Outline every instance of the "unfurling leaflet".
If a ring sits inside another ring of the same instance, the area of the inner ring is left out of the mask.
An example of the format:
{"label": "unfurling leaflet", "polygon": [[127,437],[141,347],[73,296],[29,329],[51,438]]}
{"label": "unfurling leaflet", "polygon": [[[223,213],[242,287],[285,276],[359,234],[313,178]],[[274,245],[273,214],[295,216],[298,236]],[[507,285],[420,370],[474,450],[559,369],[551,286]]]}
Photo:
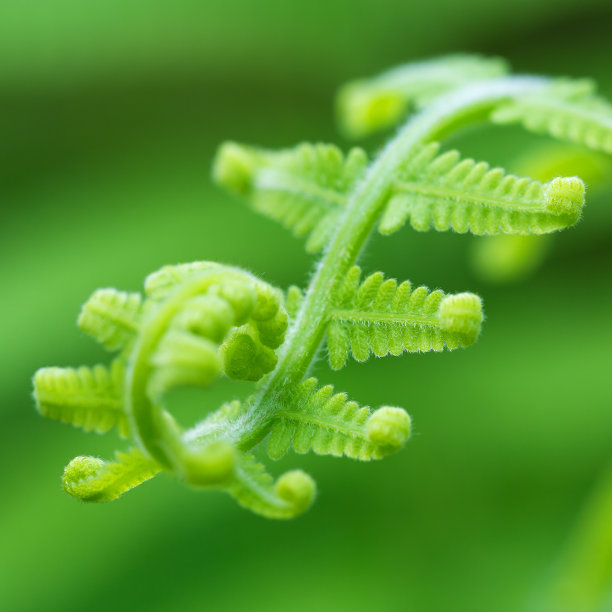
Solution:
{"label": "unfurling leaflet", "polygon": [[[143,295],[105,288],[95,292],[83,307],[77,324],[115,356],[109,365],[40,369],[34,376],[34,394],[40,414],[99,434],[114,429],[133,440],[131,450],[116,453],[114,461],[80,455],[67,465],[62,482],[65,491],[83,501],[109,501],[163,471],[194,487],[227,491],[241,505],[267,518],[288,519],[308,510],[316,495],[314,479],[297,469],[274,478],[254,455],[255,448],[265,443],[269,457],[277,460],[290,450],[364,460],[379,459],[400,450],[411,437],[412,420],[404,409],[392,405],[371,409],[307,375],[322,346],[326,348],[332,370],[343,367],[351,354],[354,360],[471,346],[479,336],[483,319],[482,299],[469,291],[452,294],[386,278],[380,271],[363,277],[356,262],[376,226],[383,235],[394,233],[407,223],[415,229],[527,236],[563,230],[580,220],[585,192],[583,181],[572,174],[541,181],[516,176],[441,148],[440,139],[475,121],[512,122],[603,151],[612,152],[611,105],[594,95],[590,82],[507,76],[507,65],[498,59],[459,55],[403,66],[373,78],[356,81],[342,88],[338,100],[339,119],[347,135],[356,137],[393,125],[415,109],[419,109],[378,154],[367,154],[359,147],[344,153],[333,144],[302,144],[276,151],[230,142],[221,145],[213,164],[212,179],[258,212],[305,238],[307,252],[321,254],[307,287],[276,288],[245,270],[212,262],[196,262],[165,267],[146,278]],[[246,397],[232,398],[189,429],[183,429],[166,408],[169,391],[190,385],[206,391],[221,377],[242,381]]]}

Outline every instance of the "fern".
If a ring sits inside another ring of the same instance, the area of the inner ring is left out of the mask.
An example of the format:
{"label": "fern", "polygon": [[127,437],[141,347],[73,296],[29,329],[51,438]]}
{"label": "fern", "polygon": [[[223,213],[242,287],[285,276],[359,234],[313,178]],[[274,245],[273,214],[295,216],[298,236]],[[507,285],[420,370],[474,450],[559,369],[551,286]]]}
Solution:
{"label": "fern", "polygon": [[421,148],[402,171],[381,219],[379,231],[384,234],[395,233],[409,219],[413,228],[423,232],[433,227],[439,231],[454,230],[460,233],[470,231],[475,234],[541,234],[569,227],[579,220],[584,200],[584,185],[579,178],[557,178],[545,184],[537,181],[505,174],[501,168],[490,169],[488,164],[470,159],[461,160],[457,150],[438,155],[439,144],[431,144]]}
{"label": "fern", "polygon": [[330,314],[330,321],[327,328],[327,336],[330,364],[333,369],[341,369],[345,364],[350,351],[357,361],[366,361],[372,352],[379,358],[388,354],[399,355],[405,351],[412,352],[440,351],[444,348],[452,349],[468,346],[476,341],[483,318],[480,297],[469,293],[446,295],[441,291],[430,292],[426,287],[419,287],[413,290],[409,282],[405,281],[398,286],[394,279],[385,280],[381,272],[373,274],[360,283],[361,270],[355,265],[349,272],[339,293],[338,300]]}
{"label": "fern", "polygon": [[52,367],[39,370],[34,377],[34,393],[38,410],[42,416],[67,423],[89,432],[105,433],[116,426],[123,437],[128,437],[129,431],[126,414],[123,409],[122,386],[124,367],[116,360],[109,369],[102,365],[97,365],[92,368],[83,366],[77,369]]}
{"label": "fern", "polygon": [[63,488],[67,493],[84,501],[97,502],[111,501],[121,496],[122,494],[156,475],[160,470],[156,463],[147,458],[137,449],[133,449],[126,453],[116,452],[116,462],[107,462],[94,457],[79,456],[72,460],[65,469],[62,479]]}
{"label": "fern", "polygon": [[[474,272],[482,279],[492,283],[504,283],[522,280],[535,272],[547,256],[551,249],[553,236],[507,235],[499,235],[473,241],[470,253],[470,263]],[[552,177],[573,171],[580,175],[588,187],[590,197],[595,194],[612,174],[612,161],[599,153],[587,151],[575,145],[560,145],[556,143],[543,143],[520,156],[513,164],[514,168],[539,180],[546,181]]]}
{"label": "fern", "polygon": [[500,59],[458,54],[399,66],[370,79],[358,80],[347,84],[340,89],[337,99],[338,115],[342,129],[349,137],[358,138],[378,130],[388,128],[403,119],[412,104],[420,108],[437,96],[447,91],[478,79],[494,78],[505,74],[508,70],[507,63]]}
{"label": "fern", "polygon": [[[146,278],[144,296],[106,289],[95,293],[85,305],[79,320],[81,327],[110,350],[122,350],[110,368],[43,369],[34,376],[34,393],[40,413],[91,430],[105,431],[116,425],[127,434],[127,422],[138,448],[109,463],[90,457],[77,457],[65,470],[64,489],[86,501],[108,501],[163,470],[194,487],[225,490],[245,507],[267,518],[290,518],[307,510],[317,491],[313,480],[301,470],[288,472],[275,481],[253,457],[252,450],[267,439],[270,458],[279,458],[289,450],[375,460],[401,448],[410,437],[411,419],[402,408],[386,406],[372,411],[306,376],[325,339],[332,369],[344,366],[350,353],[358,362],[376,356],[467,347],[477,340],[483,319],[481,299],[472,293],[447,294],[372,274],[362,281],[356,262],[377,223],[382,234],[395,232],[408,220],[415,229],[498,234],[537,234],[567,228],[580,219],[585,187],[578,177],[556,178],[547,183],[512,176],[471,159],[460,161],[458,152],[440,153],[436,140],[474,122],[493,117],[497,121],[526,116],[540,103],[575,113],[562,130],[539,118],[552,134],[579,136],[592,146],[607,148],[607,114],[579,84],[554,85],[547,79],[535,77],[499,77],[506,67],[498,60],[459,56],[402,68],[369,82],[365,81],[344,90],[345,124],[355,132],[373,130],[393,122],[412,105],[423,107],[370,162],[361,148],[344,155],[334,145],[302,145],[276,152],[230,143],[222,144],[213,167],[213,179],[244,199],[255,209],[307,239],[308,251],[324,251],[305,290],[292,286],[287,293],[240,269],[207,261],[167,266]],[[164,406],[168,391],[191,384],[206,390],[222,376],[255,384],[244,400],[231,400],[185,432]],[[578,115],[588,123],[588,129],[567,127]]]}
{"label": "fern", "polygon": [[289,519],[304,512],[311,504],[316,494],[316,487],[314,481],[301,470],[288,471],[276,481],[266,472],[264,466],[256,461],[252,455],[247,455],[242,458],[237,467],[233,481],[230,485],[228,490],[240,505],[268,518],[281,519]]}
{"label": "fern", "polygon": [[362,149],[354,148],[345,158],[338,148],[332,145],[304,143],[293,149],[273,152],[241,146],[235,143],[227,143],[221,148],[215,163],[213,175],[217,182],[247,199],[255,210],[281,223],[299,237],[308,236],[306,247],[308,252],[315,253],[325,245],[336,225],[339,216],[346,204],[348,194],[362,175],[367,164],[367,158]]}
{"label": "fern", "polygon": [[591,149],[612,154],[612,104],[592,93],[594,86],[590,81],[576,81],[561,80],[554,83],[544,91],[529,97],[511,101],[495,110],[491,117],[493,121],[499,123],[521,123],[526,129],[538,133],[545,133],[559,139],[585,145]]}
{"label": "fern", "polygon": [[409,417],[405,411],[399,408],[384,407],[372,413],[368,407],[360,407],[356,402],[348,401],[345,393],[333,393],[333,385],[328,385],[316,390],[317,382],[316,378],[309,378],[299,386],[291,403],[278,412],[276,420],[273,425],[268,443],[268,453],[271,458],[277,459],[283,456],[291,446],[299,453],[305,453],[311,448],[316,454],[323,455],[344,456],[362,460],[379,459],[392,452],[399,450],[410,436],[411,423]]}
{"label": "fern", "polygon": [[124,347],[137,335],[141,316],[141,294],[121,292],[112,289],[101,289],[96,291],[84,305],[78,320],[79,327],[110,350],[114,350]]}

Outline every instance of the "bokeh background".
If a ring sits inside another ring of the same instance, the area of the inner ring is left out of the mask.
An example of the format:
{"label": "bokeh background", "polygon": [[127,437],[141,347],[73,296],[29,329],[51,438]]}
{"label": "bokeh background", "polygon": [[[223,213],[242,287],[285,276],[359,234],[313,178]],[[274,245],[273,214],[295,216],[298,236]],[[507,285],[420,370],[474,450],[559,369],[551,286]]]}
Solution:
{"label": "bokeh background", "polygon": [[[314,373],[365,403],[404,405],[413,416],[416,433],[406,450],[381,462],[369,464],[311,456],[291,456],[273,466],[276,473],[299,464],[315,476],[321,493],[311,512],[290,523],[270,522],[247,513],[223,494],[194,492],[168,477],[159,477],[110,504],[85,505],[60,490],[62,467],[77,454],[108,456],[126,444],[113,435],[95,436],[38,417],[31,398],[31,374],[40,366],[104,362],[106,355],[74,326],[81,303],[99,286],[138,290],[146,274],[165,264],[208,259],[244,266],[280,286],[305,282],[313,264],[298,240],[212,187],[208,171],[217,144],[227,138],[274,147],[310,140],[342,142],[333,119],[333,95],[338,84],[403,62],[459,50],[506,56],[517,71],[592,77],[612,97],[612,6],[608,0],[431,1],[337,0],[309,3],[268,0],[107,0],[101,3],[78,0],[4,0],[0,3],[1,381],[0,609],[7,610],[377,610],[498,612],[535,609],[563,573],[585,506],[612,459],[611,360],[612,187],[603,185],[588,202],[582,223],[557,238],[545,264],[524,283],[495,286],[479,281],[469,267],[471,237],[403,231],[389,238],[373,237],[363,267],[450,291],[473,290],[484,296],[487,319],[479,344],[462,352],[370,360],[333,374],[322,361]],[[453,141],[465,153],[511,168],[522,151],[543,140],[511,128],[478,129]],[[186,421],[228,399],[223,385],[183,409]],[[604,547],[591,574],[598,594],[604,591],[610,556]],[[597,595],[591,609],[610,610]],[[606,524],[591,528],[597,541]]]}

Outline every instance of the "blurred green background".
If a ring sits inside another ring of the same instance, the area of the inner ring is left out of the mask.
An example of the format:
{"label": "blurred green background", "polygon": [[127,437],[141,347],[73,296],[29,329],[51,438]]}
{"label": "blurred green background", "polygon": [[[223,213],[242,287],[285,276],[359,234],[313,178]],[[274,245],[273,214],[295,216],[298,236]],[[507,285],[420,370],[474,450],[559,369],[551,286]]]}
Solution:
{"label": "blurred green background", "polygon": [[[375,360],[333,374],[322,360],[314,373],[365,403],[404,405],[414,418],[415,435],[404,452],[372,465],[295,454],[272,466],[276,473],[298,464],[315,476],[321,493],[311,512],[290,523],[271,522],[249,514],[223,494],[193,492],[169,477],[159,477],[111,504],[83,505],[61,492],[59,478],[65,464],[77,454],[110,455],[123,444],[113,436],[93,436],[38,417],[32,404],[30,375],[40,366],[103,362],[107,356],[74,325],[81,304],[97,286],[139,290],[145,275],[164,264],[209,259],[244,266],[280,286],[305,282],[312,266],[299,241],[212,187],[208,175],[217,143],[228,138],[274,147],[311,139],[343,143],[335,129],[332,104],[335,88],[346,80],[375,73],[394,64],[459,50],[506,56],[517,71],[594,77],[612,98],[612,6],[609,0],[432,1],[332,0],[320,4],[257,0],[109,0],[97,3],[80,0],[3,0],[0,5],[0,149],[2,317],[0,564],[0,607],[4,610],[381,610],[499,612],[532,609],[554,576],[587,498],[612,457],[612,420],[610,384],[612,188],[598,190],[578,227],[558,236],[548,259],[534,277],[520,285],[488,286],[469,273],[470,237],[403,231],[389,238],[373,237],[363,267],[451,291],[473,290],[484,296],[487,320],[479,343],[467,351]],[[466,154],[507,166],[540,139],[513,128],[486,128],[453,141]],[[186,419],[225,400],[223,387],[214,389]]]}

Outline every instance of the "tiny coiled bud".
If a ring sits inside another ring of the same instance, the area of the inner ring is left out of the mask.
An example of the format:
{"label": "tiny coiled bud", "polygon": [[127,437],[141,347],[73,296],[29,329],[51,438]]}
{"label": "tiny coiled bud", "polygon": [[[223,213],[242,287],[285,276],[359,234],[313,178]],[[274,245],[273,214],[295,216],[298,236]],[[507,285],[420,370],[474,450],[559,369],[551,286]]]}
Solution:
{"label": "tiny coiled bud", "polygon": [[279,477],[275,486],[276,492],[280,498],[291,504],[292,507],[296,510],[296,514],[303,512],[312,504],[316,494],[316,485],[314,481],[308,474],[301,470],[293,470],[286,473]]}
{"label": "tiny coiled bud", "polygon": [[462,338],[463,345],[470,344],[474,342],[478,336],[483,319],[482,302],[478,296],[472,293],[465,292],[465,293],[454,294],[445,296],[440,305],[440,325],[442,329],[459,334]]}
{"label": "tiny coiled bud", "polygon": [[71,495],[84,500],[89,500],[98,492],[83,487],[83,483],[89,479],[95,477],[104,466],[106,462],[99,458],[88,456],[77,456],[66,466],[62,478],[62,484],[64,491]]}
{"label": "tiny coiled bud", "polygon": [[548,183],[545,194],[546,202],[546,207],[551,213],[562,215],[568,215],[577,220],[580,216],[585,200],[585,186],[582,180],[577,177],[558,177]]}
{"label": "tiny coiled bud", "polygon": [[387,449],[391,452],[398,450],[402,447],[409,438],[411,434],[411,418],[403,408],[384,406],[377,410],[369,417],[366,428],[367,434],[370,441],[377,445]]}
{"label": "tiny coiled bud", "polygon": [[227,377],[235,380],[256,381],[273,369],[277,362],[277,358],[273,350],[263,345],[251,330],[240,328],[233,331],[219,350],[223,366],[223,370]]}

